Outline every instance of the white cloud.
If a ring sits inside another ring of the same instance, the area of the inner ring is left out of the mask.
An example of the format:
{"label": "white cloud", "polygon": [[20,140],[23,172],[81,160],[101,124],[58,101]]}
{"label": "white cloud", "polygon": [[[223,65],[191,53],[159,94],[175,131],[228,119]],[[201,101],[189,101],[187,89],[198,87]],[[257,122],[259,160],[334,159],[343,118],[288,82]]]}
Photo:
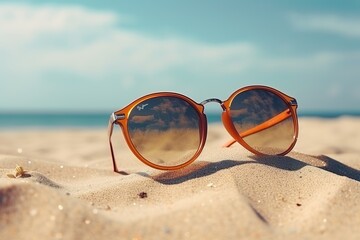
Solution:
{"label": "white cloud", "polygon": [[[152,75],[159,74],[174,68],[186,69],[186,71],[201,71],[206,69],[207,72],[218,73],[226,72],[237,73],[247,68],[252,60],[256,51],[255,47],[247,43],[238,43],[231,45],[212,45],[184,39],[161,39],[145,35],[119,27],[119,16],[111,12],[104,12],[92,10],[77,6],[58,7],[44,6],[38,7],[26,5],[8,5],[0,5],[0,50],[3,54],[1,58],[5,58],[6,71],[11,75],[35,80],[45,73],[50,72],[70,72],[94,80],[115,75],[122,75],[124,79],[131,79],[137,76]],[[124,80],[124,85],[129,85],[128,80]]]}
{"label": "white cloud", "polygon": [[360,61],[360,50],[358,51],[349,52],[337,51],[321,51],[301,56],[269,58],[265,58],[257,62],[262,66],[264,70],[277,71],[279,70],[284,71],[292,72],[303,71],[307,70],[312,72],[321,71],[331,71],[335,67],[340,65],[338,64],[344,64],[349,63],[349,64]]}
{"label": "white cloud", "polygon": [[[10,4],[0,4],[0,61],[5,69],[2,74],[24,81],[40,79],[44,75],[48,76],[52,73],[66,72],[94,81],[116,76],[123,80],[123,86],[130,86],[129,79],[136,81],[137,78],[146,79],[152,76],[166,75],[175,70],[206,75],[238,75],[248,70],[279,71],[299,71],[331,66],[348,57],[343,53],[324,52],[298,57],[270,57],[260,53],[258,49],[252,44],[242,42],[230,44],[211,44],[178,38],[157,38],[126,29],[120,26],[122,16],[109,12],[92,10],[78,6],[37,6]],[[293,22],[300,26],[313,26],[327,18],[293,15]]]}
{"label": "white cloud", "polygon": [[70,8],[64,7],[33,7],[25,5],[2,5],[0,9],[0,23],[2,26],[2,31],[21,33],[27,33],[38,34],[42,32],[53,32],[77,30],[80,28],[92,28],[112,24],[117,18],[115,15],[107,13],[96,12],[76,6]]}
{"label": "white cloud", "polygon": [[296,27],[302,30],[315,31],[329,33],[351,38],[360,38],[360,17],[346,17],[334,14],[290,14],[290,19],[292,24]]}
{"label": "white cloud", "polygon": [[[263,81],[276,82],[278,73],[292,73],[300,78],[304,72],[311,74],[317,71],[331,70],[340,64],[359,61],[360,52],[349,53],[329,51],[319,52],[301,56],[270,56],[252,43],[242,42],[235,42],[231,44],[213,44],[181,38],[159,38],[124,28],[121,24],[123,17],[111,11],[99,11],[77,6],[36,6],[13,4],[0,4],[0,82],[0,109],[10,108],[15,105],[20,109],[28,106],[36,109],[45,106],[51,110],[54,106],[75,108],[99,106],[108,106],[109,102],[118,101],[118,89],[130,89],[135,86],[138,94],[142,85],[145,93],[176,82],[184,91],[193,91],[197,94],[204,94],[200,89],[206,82],[208,89],[213,88],[218,92],[227,87],[239,87],[244,84],[257,82],[256,77],[268,75]],[[359,72],[351,65],[348,72],[353,71],[355,76]],[[84,82],[89,83],[89,87],[83,90]],[[183,79],[183,75],[190,76],[190,79]],[[229,80],[225,87],[224,79]],[[193,88],[188,87],[191,82]],[[158,85],[151,84],[156,81]]]}

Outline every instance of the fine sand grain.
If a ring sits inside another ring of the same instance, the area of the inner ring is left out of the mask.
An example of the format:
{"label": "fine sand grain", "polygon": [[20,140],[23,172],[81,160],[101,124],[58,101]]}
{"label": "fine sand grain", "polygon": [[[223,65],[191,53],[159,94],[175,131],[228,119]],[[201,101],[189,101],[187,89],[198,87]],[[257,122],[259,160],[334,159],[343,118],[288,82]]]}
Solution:
{"label": "fine sand grain", "polygon": [[[119,129],[115,129],[113,139],[118,167],[129,175],[113,173],[106,129],[1,129],[0,137],[0,239],[135,239],[343,239],[360,239],[360,119],[346,117],[332,120],[300,118],[300,136],[294,151],[283,157],[256,157],[237,144],[229,148],[221,148],[222,144],[228,140],[228,134],[221,125],[216,124],[209,127],[206,147],[198,159],[187,168],[173,172],[160,171],[149,168],[134,157],[125,144]],[[19,178],[9,178],[8,173],[15,174],[16,165],[22,166],[26,172]]]}

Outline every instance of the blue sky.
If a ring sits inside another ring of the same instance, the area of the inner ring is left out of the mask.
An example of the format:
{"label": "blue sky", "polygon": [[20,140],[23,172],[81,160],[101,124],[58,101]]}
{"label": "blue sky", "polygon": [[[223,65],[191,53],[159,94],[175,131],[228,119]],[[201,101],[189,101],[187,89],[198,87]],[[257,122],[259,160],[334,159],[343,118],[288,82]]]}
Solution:
{"label": "blue sky", "polygon": [[225,100],[233,91],[247,85],[260,84],[274,87],[296,98],[302,111],[360,111],[360,1],[268,1],[264,4],[259,1],[215,1],[211,0],[189,1],[107,1],[72,0],[54,1],[0,1],[0,111],[58,111],[103,112],[116,110],[145,94],[160,91],[173,91],[185,94],[198,102],[208,98],[215,97]]}

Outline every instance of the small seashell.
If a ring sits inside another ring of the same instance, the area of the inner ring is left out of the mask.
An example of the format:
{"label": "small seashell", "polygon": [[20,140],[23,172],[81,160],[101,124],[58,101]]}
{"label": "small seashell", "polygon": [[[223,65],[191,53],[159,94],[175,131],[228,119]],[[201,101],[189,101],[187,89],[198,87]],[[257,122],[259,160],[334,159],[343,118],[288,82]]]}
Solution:
{"label": "small seashell", "polygon": [[24,170],[21,166],[17,165],[16,164],[15,170],[15,174],[11,173],[9,173],[6,175],[10,178],[14,178],[23,177],[25,175],[26,171],[24,171]]}
{"label": "small seashell", "polygon": [[15,173],[16,171],[15,176],[16,178],[19,177],[23,176],[25,173],[24,169],[20,166],[18,164],[15,168]]}

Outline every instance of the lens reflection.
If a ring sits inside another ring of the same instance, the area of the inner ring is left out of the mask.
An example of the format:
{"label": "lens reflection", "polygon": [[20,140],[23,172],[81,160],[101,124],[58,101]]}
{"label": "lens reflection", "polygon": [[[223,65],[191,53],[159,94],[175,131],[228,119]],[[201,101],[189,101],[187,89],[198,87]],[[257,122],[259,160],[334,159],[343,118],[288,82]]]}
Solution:
{"label": "lens reflection", "polygon": [[235,128],[246,143],[252,148],[261,153],[271,155],[281,154],[288,150],[294,140],[295,129],[292,115],[289,107],[282,98],[269,91],[257,89],[255,90],[249,90],[241,93],[234,98],[230,107],[230,115]]}
{"label": "lens reflection", "polygon": [[131,140],[138,153],[144,157],[148,161],[161,166],[176,166],[184,163],[188,161],[194,156],[198,149],[200,144],[200,133],[199,128],[200,118],[196,109],[184,100],[176,97],[156,97],[142,102],[135,107],[130,113],[128,123],[128,129]]}

